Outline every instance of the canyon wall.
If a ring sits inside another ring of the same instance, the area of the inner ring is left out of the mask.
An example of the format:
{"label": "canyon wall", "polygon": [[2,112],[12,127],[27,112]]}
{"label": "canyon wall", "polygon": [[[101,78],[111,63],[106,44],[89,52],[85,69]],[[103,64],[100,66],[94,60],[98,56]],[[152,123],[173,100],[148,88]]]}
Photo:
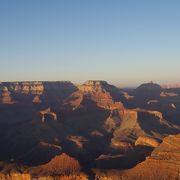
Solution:
{"label": "canyon wall", "polygon": [[5,104],[6,103],[12,103],[13,98],[16,103],[21,102],[28,102],[39,103],[43,102],[56,101],[60,102],[62,101],[73,92],[77,89],[71,82],[67,81],[56,81],[52,82],[44,81],[28,81],[24,82],[2,82],[0,85],[0,99],[1,103]]}

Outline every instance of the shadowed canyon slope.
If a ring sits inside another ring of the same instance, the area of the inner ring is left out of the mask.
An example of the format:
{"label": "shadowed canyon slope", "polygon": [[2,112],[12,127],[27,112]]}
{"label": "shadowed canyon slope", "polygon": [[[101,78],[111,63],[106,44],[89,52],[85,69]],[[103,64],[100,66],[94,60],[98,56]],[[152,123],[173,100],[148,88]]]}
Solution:
{"label": "shadowed canyon slope", "polygon": [[[169,171],[176,168],[179,172],[179,154],[180,150],[179,143],[180,124],[180,89],[162,86],[152,83],[145,83],[135,89],[128,90],[119,88],[109,84],[105,81],[87,81],[81,85],[74,85],[72,82],[64,82],[2,82],[0,85],[0,144],[1,142],[0,157],[1,177],[5,178],[8,176],[13,179],[14,177],[13,172],[17,173],[20,178],[27,175],[27,178],[34,177],[58,176],[70,178],[71,175],[88,179],[102,178],[103,174],[101,169],[104,169],[104,173],[109,177],[111,173],[110,169],[115,169],[119,177],[123,176],[128,179],[135,176],[140,169],[144,170],[141,176],[150,173],[147,167],[161,167],[164,179],[168,177],[176,178],[177,174]],[[62,167],[62,163],[67,160],[67,166]],[[165,174],[166,168],[170,170]]]}

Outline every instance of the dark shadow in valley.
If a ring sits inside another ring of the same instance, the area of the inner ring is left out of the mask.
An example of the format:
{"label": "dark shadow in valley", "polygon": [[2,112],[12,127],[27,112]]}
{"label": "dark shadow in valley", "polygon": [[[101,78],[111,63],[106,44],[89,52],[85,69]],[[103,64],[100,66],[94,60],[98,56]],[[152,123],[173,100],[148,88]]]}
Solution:
{"label": "dark shadow in valley", "polygon": [[135,146],[135,148],[131,151],[125,154],[121,154],[114,156],[109,156],[102,158],[97,159],[96,162],[96,168],[101,169],[128,169],[132,168],[138,164],[139,163],[145,160],[147,156],[149,156],[153,150],[153,148],[152,147],[142,146]]}

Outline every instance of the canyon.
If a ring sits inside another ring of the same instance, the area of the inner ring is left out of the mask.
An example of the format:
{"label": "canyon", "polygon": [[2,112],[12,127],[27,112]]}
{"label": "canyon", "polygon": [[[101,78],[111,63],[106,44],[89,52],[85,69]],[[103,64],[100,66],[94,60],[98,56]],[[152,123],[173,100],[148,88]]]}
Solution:
{"label": "canyon", "polygon": [[[179,167],[180,139],[180,87],[162,86],[151,82],[143,84],[136,88],[129,91],[123,88],[119,88],[104,81],[98,81],[90,80],[80,85],[76,85],[68,81],[60,81],[50,82],[46,81],[18,82],[0,82],[0,142],[1,146],[0,153],[0,177],[2,180],[9,179],[51,179],[59,177],[61,179],[93,179],[100,180],[106,177],[108,179],[143,179],[147,176],[151,179],[160,179],[160,176],[165,179],[175,179],[179,178],[180,166]],[[156,169],[162,168],[158,175]]]}

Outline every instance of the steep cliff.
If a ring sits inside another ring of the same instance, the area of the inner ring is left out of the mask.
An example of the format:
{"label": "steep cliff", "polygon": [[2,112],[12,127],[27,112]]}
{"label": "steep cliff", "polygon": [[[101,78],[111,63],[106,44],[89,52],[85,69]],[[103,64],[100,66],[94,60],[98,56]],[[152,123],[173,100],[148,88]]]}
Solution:
{"label": "steep cliff", "polygon": [[161,139],[167,134],[176,133],[180,132],[179,127],[170,123],[166,120],[164,118],[161,112],[157,111],[148,110],[137,108],[138,109],[127,110],[129,109],[124,109],[124,113],[121,119],[122,119],[119,127],[116,128],[113,135],[113,142],[119,141],[132,142],[134,143],[137,138],[141,136],[147,136],[152,137],[156,139]]}
{"label": "steep cliff", "polygon": [[2,83],[5,84],[11,92],[15,93],[24,94],[32,94],[41,95],[43,93],[44,89],[43,82],[38,82],[34,81],[32,82],[6,82]]}
{"label": "steep cliff", "polygon": [[29,81],[25,82],[2,82],[1,85],[5,86],[9,90],[9,94],[11,94],[13,98],[14,100],[15,98],[16,103],[50,103],[48,104],[57,103],[63,103],[61,102],[77,89],[71,82],[67,81],[63,81],[45,82],[35,81],[27,82]]}
{"label": "steep cliff", "polygon": [[120,105],[116,105],[118,104],[114,102],[119,98],[119,100],[122,94],[120,90],[114,86],[109,84],[105,81],[88,81],[83,84],[78,86],[77,86],[79,90],[74,93],[66,100],[64,104],[67,106],[68,105],[74,109],[75,109],[81,106],[84,101],[85,100],[89,100],[95,102],[98,107],[101,107],[107,109],[115,109]]}

